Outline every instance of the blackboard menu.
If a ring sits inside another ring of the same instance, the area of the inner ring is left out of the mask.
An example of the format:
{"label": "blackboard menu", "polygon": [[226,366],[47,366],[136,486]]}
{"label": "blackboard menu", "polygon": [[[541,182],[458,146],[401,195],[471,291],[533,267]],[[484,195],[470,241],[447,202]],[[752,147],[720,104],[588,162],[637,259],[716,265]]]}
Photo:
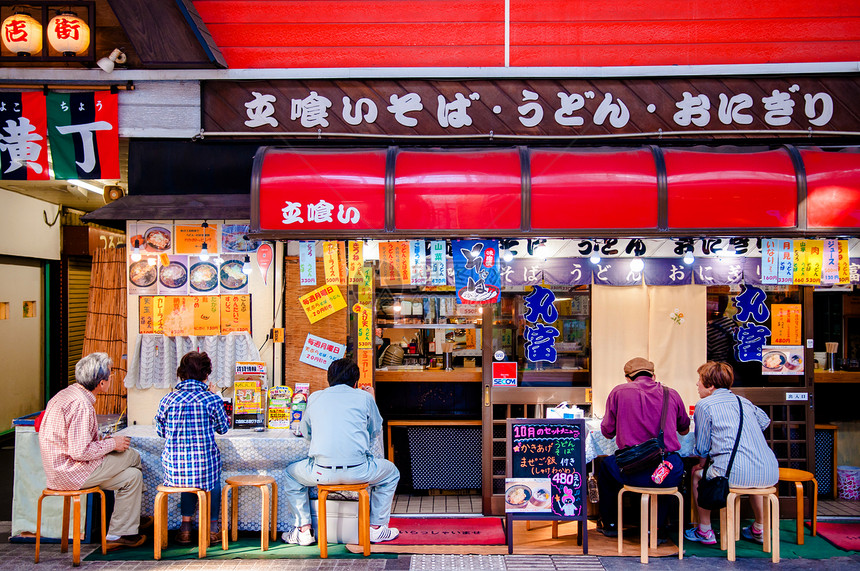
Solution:
{"label": "blackboard menu", "polygon": [[[579,520],[579,539],[583,545],[583,551],[587,554],[587,541],[585,534],[587,519],[584,439],[586,435],[585,421],[581,419],[507,419],[507,463],[505,505],[509,531],[512,519]],[[509,553],[512,549],[512,535],[509,535]],[[543,501],[548,491],[548,501]]]}

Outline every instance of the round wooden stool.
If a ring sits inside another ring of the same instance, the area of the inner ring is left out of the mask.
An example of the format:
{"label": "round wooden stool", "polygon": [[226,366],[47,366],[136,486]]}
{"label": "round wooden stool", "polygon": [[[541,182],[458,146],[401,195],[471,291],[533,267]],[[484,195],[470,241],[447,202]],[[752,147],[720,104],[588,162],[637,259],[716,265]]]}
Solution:
{"label": "round wooden stool", "polygon": [[[657,549],[657,496],[666,495],[674,496],[678,499],[679,505],[678,510],[679,522],[683,522],[683,498],[677,487],[664,488],[640,487],[625,485],[618,493],[617,511],[618,545],[618,553],[623,555],[623,531],[622,500],[624,492],[641,493],[640,516],[640,563],[648,564],[649,548]],[[678,559],[683,559],[683,525],[679,523]],[[651,530],[649,543],[649,529]],[[652,501],[651,496],[655,496]]]}
{"label": "round wooden stool", "polygon": [[[228,526],[232,531],[232,541],[238,541],[238,486],[251,486],[258,487],[262,493],[261,512],[261,551],[267,551],[269,547],[269,535],[271,535],[271,540],[275,542],[277,535],[277,516],[278,494],[277,483],[273,477],[259,475],[242,475],[226,478],[226,484],[222,490],[222,550],[228,550]],[[228,525],[228,493],[233,490],[230,506],[231,517]],[[271,503],[270,501],[269,485],[271,488]],[[271,520],[269,516],[271,504]]]}
{"label": "round wooden stool", "polygon": [[327,558],[327,533],[326,500],[329,492],[353,491],[358,492],[359,498],[358,528],[359,542],[363,547],[364,556],[370,556],[370,501],[368,489],[368,483],[359,483],[357,484],[318,485],[318,540],[321,558]]}
{"label": "round wooden stool", "polygon": [[198,544],[198,557],[203,559],[206,555],[206,550],[209,544],[209,536],[210,518],[209,514],[210,504],[210,492],[198,488],[184,487],[174,487],[158,485],[154,503],[154,560],[161,560],[161,550],[167,546],[167,532],[168,528],[167,501],[170,493],[195,493],[198,498],[198,517],[199,521]]}
{"label": "round wooden stool", "polygon": [[101,546],[103,555],[107,553],[106,542],[106,519],[105,494],[98,486],[85,489],[75,490],[56,490],[45,488],[38,499],[35,551],[35,558],[34,563],[39,563],[40,551],[40,541],[42,502],[45,497],[56,496],[63,498],[63,507],[61,545],[61,552],[66,553],[68,549],[69,515],[70,509],[70,501],[73,501],[73,566],[80,566],[80,542],[81,512],[80,508],[81,498],[91,493],[98,493],[101,497]]}
{"label": "round wooden stool", "polygon": [[766,497],[764,502],[763,517],[764,521],[763,538],[763,552],[772,552],[772,563],[779,563],[779,502],[776,487],[767,488],[731,488],[727,500],[727,507],[720,510],[721,532],[721,549],[728,549],[728,561],[735,561],[735,543],[740,537],[740,500],[741,496],[761,495]]}
{"label": "round wooden stool", "polygon": [[804,497],[803,482],[812,482],[812,493],[811,536],[817,536],[817,508],[818,486],[817,481],[813,474],[807,471],[797,469],[785,468],[779,468],[779,481],[784,482],[794,482],[796,487],[796,505],[797,537],[797,545],[804,545]]}

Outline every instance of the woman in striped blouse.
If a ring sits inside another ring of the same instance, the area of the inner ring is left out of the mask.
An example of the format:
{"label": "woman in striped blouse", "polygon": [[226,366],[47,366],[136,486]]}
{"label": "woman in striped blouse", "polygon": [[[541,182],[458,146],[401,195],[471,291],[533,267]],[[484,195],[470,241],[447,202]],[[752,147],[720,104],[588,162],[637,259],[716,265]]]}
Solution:
{"label": "woman in striped blouse", "polygon": [[[695,450],[701,461],[693,468],[692,486],[694,498],[698,499],[698,482],[702,478],[706,457],[713,462],[707,470],[707,477],[712,478],[725,475],[737,434],[740,421],[739,399],[729,390],[734,382],[734,374],[731,366],[723,362],[708,361],[697,369],[699,376],[697,387],[701,400],[697,403],[694,416],[696,443]],[[769,487],[775,485],[778,480],[779,471],[777,459],[764,437],[763,431],[771,422],[765,412],[745,398],[740,397],[744,420],[736,454],[729,477],[730,486],[748,488]],[[709,544],[717,543],[710,522],[710,511],[698,506],[699,525],[686,531],[685,536],[688,540]],[[752,496],[750,500],[755,516],[755,522],[742,530],[741,535],[747,539],[762,543],[763,496]]]}

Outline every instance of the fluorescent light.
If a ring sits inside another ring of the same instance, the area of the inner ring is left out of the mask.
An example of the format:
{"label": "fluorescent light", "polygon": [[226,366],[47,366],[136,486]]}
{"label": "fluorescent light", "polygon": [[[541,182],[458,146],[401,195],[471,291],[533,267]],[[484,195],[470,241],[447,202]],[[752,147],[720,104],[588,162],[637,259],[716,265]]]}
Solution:
{"label": "fluorescent light", "polygon": [[67,182],[74,185],[92,192],[103,196],[104,192],[103,188],[104,187],[100,188],[90,183],[77,179],[68,179]]}

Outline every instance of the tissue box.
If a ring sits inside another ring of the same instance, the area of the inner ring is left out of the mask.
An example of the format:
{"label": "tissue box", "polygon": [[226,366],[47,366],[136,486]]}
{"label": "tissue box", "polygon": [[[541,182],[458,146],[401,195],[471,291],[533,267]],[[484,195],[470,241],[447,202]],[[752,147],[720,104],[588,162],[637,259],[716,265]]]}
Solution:
{"label": "tissue box", "polygon": [[[327,499],[326,504],[327,526],[327,543],[358,544],[358,501],[338,500]],[[314,529],[318,532],[318,500],[311,500],[312,521]]]}

